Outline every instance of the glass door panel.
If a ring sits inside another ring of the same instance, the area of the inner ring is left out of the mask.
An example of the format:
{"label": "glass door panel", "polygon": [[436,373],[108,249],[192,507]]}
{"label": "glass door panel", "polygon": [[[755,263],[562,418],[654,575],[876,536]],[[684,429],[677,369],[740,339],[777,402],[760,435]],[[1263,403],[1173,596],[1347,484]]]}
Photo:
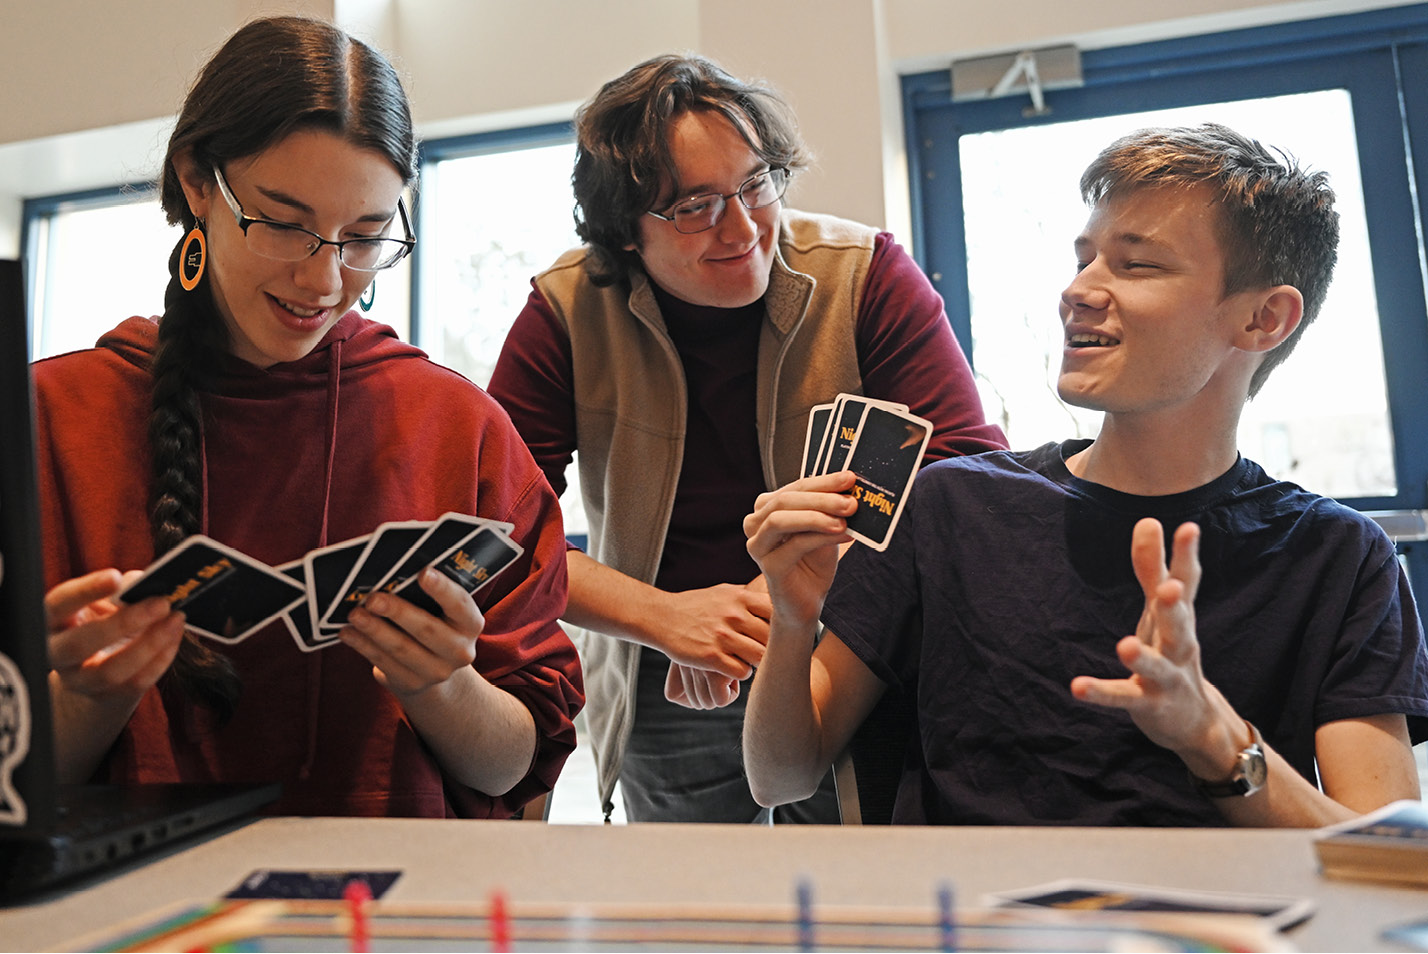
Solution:
{"label": "glass door panel", "polygon": [[1240,427],[1240,449],[1275,475],[1337,497],[1386,497],[1397,493],[1381,340],[1351,102],[1346,90],[1320,91],[966,134],[959,138],[973,360],[988,416],[1002,424],[1013,447],[1028,447],[1070,436],[1095,436],[1100,414],[1061,403],[1055,390],[1062,344],[1057,309],[1060,291],[1074,276],[1073,240],[1089,215],[1077,188],[1080,173],[1102,148],[1121,135],[1142,127],[1219,122],[1287,152],[1305,166],[1329,173],[1342,223],[1339,262],[1326,304],[1292,356],[1272,374],[1259,396],[1247,408]]}

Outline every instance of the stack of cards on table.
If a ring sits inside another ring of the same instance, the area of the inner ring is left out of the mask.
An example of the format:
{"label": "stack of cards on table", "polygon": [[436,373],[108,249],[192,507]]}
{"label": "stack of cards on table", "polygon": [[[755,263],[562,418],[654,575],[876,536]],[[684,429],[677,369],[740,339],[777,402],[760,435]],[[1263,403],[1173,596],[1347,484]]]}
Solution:
{"label": "stack of cards on table", "polygon": [[1421,799],[1395,801],[1360,817],[1321,828],[1316,832],[1313,842],[1322,872],[1327,876],[1428,887],[1428,807]]}
{"label": "stack of cards on table", "polygon": [[852,492],[859,508],[848,520],[848,531],[854,538],[880,551],[887,548],[932,433],[932,423],[909,412],[907,406],[845,393],[839,394],[833,403],[813,406],[809,418],[802,469],[802,477],[852,470],[858,477]]}
{"label": "stack of cards on table", "polygon": [[123,602],[134,603],[159,594],[167,597],[172,607],[185,613],[187,628],[205,637],[233,645],[282,616],[300,650],[312,651],[334,644],[351,611],[373,591],[388,591],[439,617],[442,609],[416,582],[423,568],[433,567],[473,594],[524,552],[510,537],[512,524],[451,512],[434,521],[384,522],[370,534],[314,550],[299,560],[275,568],[204,536],[192,535],[147,568],[142,576],[118,595]]}

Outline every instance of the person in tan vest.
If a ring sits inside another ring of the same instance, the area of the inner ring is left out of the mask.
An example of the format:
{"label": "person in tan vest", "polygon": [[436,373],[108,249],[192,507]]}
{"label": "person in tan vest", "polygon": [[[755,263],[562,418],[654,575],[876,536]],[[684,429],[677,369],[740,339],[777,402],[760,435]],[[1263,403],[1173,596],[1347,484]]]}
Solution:
{"label": "person in tan vest", "polygon": [[[605,85],[579,112],[574,182],[576,227],[584,242],[535,278],[529,301],[514,323],[489,384],[558,493],[577,450],[590,545],[568,551],[571,591],[565,619],[578,627],[602,807],[609,818],[617,779],[630,821],[767,822],[744,780],[739,749],[744,700],[739,688],[762,659],[771,607],[740,526],[759,494],[797,478],[810,408],[847,391],[903,403],[936,425],[928,459],[999,449],[1006,443],[999,428],[987,425],[967,362],[950,329],[940,296],[893,237],[865,225],[788,209],[785,190],[810,160],[787,104],[768,86],[741,81],[700,56],[667,55],[643,63]],[[839,816],[827,779],[813,799],[778,810],[780,821],[835,822]]]}

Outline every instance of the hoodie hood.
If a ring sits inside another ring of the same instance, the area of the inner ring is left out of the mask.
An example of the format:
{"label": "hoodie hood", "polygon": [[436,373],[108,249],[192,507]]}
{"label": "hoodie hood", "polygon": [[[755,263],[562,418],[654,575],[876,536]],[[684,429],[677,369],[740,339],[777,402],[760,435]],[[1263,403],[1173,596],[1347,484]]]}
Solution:
{"label": "hoodie hood", "polygon": [[[237,358],[227,357],[210,383],[212,391],[232,397],[261,398],[276,390],[302,384],[315,385],[326,380],[333,369],[333,358],[338,355],[337,369],[342,375],[359,374],[381,362],[395,358],[425,358],[422,350],[399,339],[392,327],[368,320],[354,310],[345,315],[331,328],[310,353],[297,361],[280,363],[263,370]],[[96,346],[113,352],[135,367],[148,370],[157,344],[158,318],[133,317],[101,336]]]}

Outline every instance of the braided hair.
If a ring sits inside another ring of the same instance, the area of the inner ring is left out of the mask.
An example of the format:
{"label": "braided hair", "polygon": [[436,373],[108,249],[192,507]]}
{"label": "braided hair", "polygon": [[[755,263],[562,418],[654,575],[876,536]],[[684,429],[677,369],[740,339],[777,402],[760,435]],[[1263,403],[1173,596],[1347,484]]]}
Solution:
{"label": "braided hair", "polygon": [[[161,203],[170,224],[179,225],[184,235],[202,225],[189,209],[174,159],[186,153],[202,172],[263,151],[299,129],[322,129],[385,156],[409,184],[416,176],[416,144],[407,98],[395,70],[379,53],[332,25],[316,19],[284,16],[254,20],[238,30],[206,64],[188,95],[168,144],[160,185]],[[200,398],[230,346],[228,330],[215,304],[207,272],[192,291],[183,290],[180,280],[181,253],[186,239],[181,238],[169,260],[170,277],[152,365],[153,389],[148,431],[151,457],[150,528],[156,556],[201,530],[203,413]],[[221,721],[232,716],[242,687],[230,659],[188,633],[162,685],[165,691],[175,690],[213,710]]]}

